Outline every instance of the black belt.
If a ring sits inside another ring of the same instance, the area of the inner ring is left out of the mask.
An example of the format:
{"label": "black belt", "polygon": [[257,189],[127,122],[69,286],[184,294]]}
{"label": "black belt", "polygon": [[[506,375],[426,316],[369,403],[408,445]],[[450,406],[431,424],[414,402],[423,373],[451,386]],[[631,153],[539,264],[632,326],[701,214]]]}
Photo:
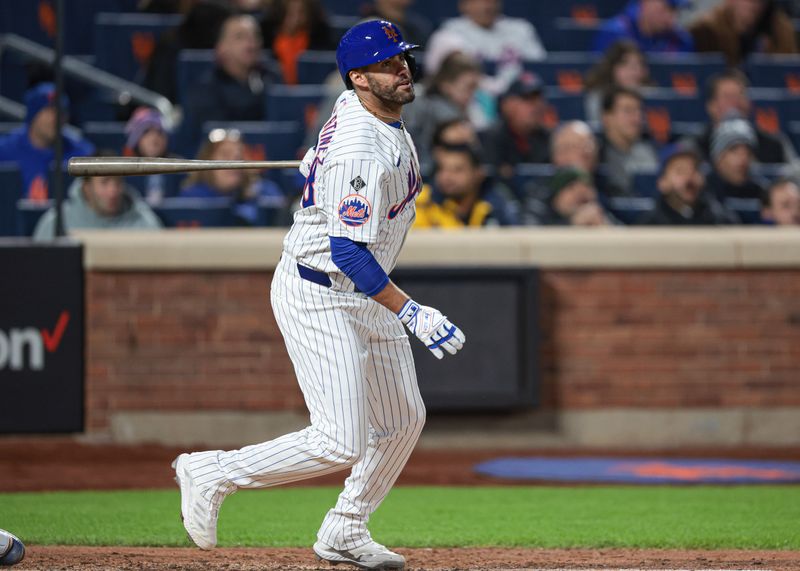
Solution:
{"label": "black belt", "polygon": [[[306,280],[328,288],[332,287],[332,282],[327,273],[312,269],[297,263],[296,265],[300,277]],[[360,290],[356,287],[354,287],[354,293],[360,293]]]}

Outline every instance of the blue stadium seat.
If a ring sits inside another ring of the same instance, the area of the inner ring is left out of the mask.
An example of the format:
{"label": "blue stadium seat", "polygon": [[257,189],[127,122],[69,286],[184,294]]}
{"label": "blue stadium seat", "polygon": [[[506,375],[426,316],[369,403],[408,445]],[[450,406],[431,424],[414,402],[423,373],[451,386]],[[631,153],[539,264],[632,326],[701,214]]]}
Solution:
{"label": "blue stadium seat", "polygon": [[671,88],[683,95],[697,95],[702,97],[705,83],[710,76],[725,70],[727,65],[721,54],[667,54],[649,53],[647,59],[651,76],[658,86],[666,88]]}
{"label": "blue stadium seat", "polygon": [[178,57],[177,70],[177,102],[184,107],[186,103],[185,98],[192,83],[196,82],[198,78],[213,67],[215,59],[214,50],[181,50]]}
{"label": "blue stadium seat", "polygon": [[515,166],[513,185],[521,194],[526,194],[534,198],[544,198],[540,196],[534,196],[531,194],[545,189],[548,181],[553,175],[556,169],[552,164],[522,163]]}
{"label": "blue stadium seat", "polygon": [[775,133],[784,129],[792,120],[796,120],[799,115],[800,103],[800,94],[794,94],[785,89],[767,88],[751,88],[749,92],[753,105],[754,120],[759,127],[766,132]]}
{"label": "blue stadium seat", "polygon": [[341,37],[347,30],[360,21],[360,17],[357,15],[357,11],[350,14],[339,15],[333,14],[329,18],[333,39],[337,44]]}
{"label": "blue stadium seat", "polygon": [[337,71],[336,56],[336,51],[306,51],[299,56],[297,64],[298,76],[298,82],[301,84],[320,84],[324,83],[330,74]]}
{"label": "blue stadium seat", "polygon": [[[15,33],[48,47],[54,47],[55,31],[55,16],[54,1],[17,2],[8,0],[0,3],[0,33]],[[92,54],[95,50],[93,34],[84,32],[90,27],[96,13],[103,12],[134,12],[139,4],[139,0],[81,0],[76,2],[65,2],[64,21],[64,48],[66,54]]]}
{"label": "blue stadium seat", "polygon": [[663,108],[667,110],[669,114],[670,121],[699,122],[703,122],[707,120],[704,102],[701,95],[683,95],[670,88],[650,88],[643,91],[645,107],[646,109],[657,108]]}
{"label": "blue stadium seat", "polygon": [[97,148],[109,149],[121,153],[126,141],[125,127],[126,123],[114,121],[107,122],[89,121],[84,124],[83,133],[85,137],[94,143]]}
{"label": "blue stadium seat", "polygon": [[606,200],[606,205],[613,215],[626,225],[632,225],[637,223],[645,213],[652,209],[654,202],[653,198],[643,197],[614,197]]}
{"label": "blue stadium seat", "polygon": [[167,198],[163,202],[153,209],[162,221],[166,227],[190,228],[201,227],[227,227],[238,226],[237,221],[231,209],[230,202],[227,198],[215,199],[181,198]]}
{"label": "blue stadium seat", "polygon": [[693,137],[701,135],[706,127],[706,123],[699,121],[675,121],[671,123],[671,135],[677,139],[687,137]]}
{"label": "blue stadium seat", "polygon": [[11,132],[25,124],[20,122],[8,121],[10,122],[0,122],[0,136],[7,134]]}
{"label": "blue stadium seat", "polygon": [[286,226],[291,225],[291,214],[286,207],[286,203],[283,200],[279,201],[269,197],[265,197],[258,200],[258,214],[254,225],[263,227]]}
{"label": "blue stadium seat", "polygon": [[323,4],[329,17],[335,15],[348,15],[352,16],[358,14],[360,8],[362,4],[362,0],[323,0],[322,4]]}
{"label": "blue stadium seat", "polygon": [[[622,11],[629,0],[562,0],[558,2],[532,2],[525,0],[516,0],[513,4],[527,4],[526,10],[529,10],[537,27],[543,27],[543,22],[550,22],[558,18],[568,18],[580,22],[590,23],[611,17]],[[506,13],[511,14],[511,10]]]}
{"label": "blue stadium seat", "polygon": [[69,117],[78,124],[84,124],[88,122],[110,122],[117,121],[121,103],[118,95],[112,91],[101,88],[93,88],[86,92],[85,96],[76,100],[73,100],[72,105],[73,112]]}
{"label": "blue stadium seat", "polygon": [[658,176],[657,172],[636,172],[633,177],[633,187],[635,194],[639,197],[644,197],[655,198],[659,193],[657,186],[657,180]]}
{"label": "blue stadium seat", "polygon": [[[163,175],[164,195],[165,198],[170,198],[178,196],[182,182],[184,181],[187,175],[183,174],[167,174]],[[125,178],[126,184],[137,190],[143,197],[147,196],[147,189],[148,177],[144,176],[130,176]]]}
{"label": "blue stadium seat", "polygon": [[761,201],[757,199],[725,198],[724,205],[738,215],[742,223],[747,224],[757,224],[761,222]]}
{"label": "blue stadium seat", "polygon": [[546,85],[560,88],[563,92],[578,93],[583,92],[583,85],[586,73],[599,59],[596,55],[584,52],[550,52],[546,60],[538,62],[525,62],[525,69],[536,73]]}
{"label": "blue stadium seat", "polygon": [[555,112],[555,116],[550,116],[546,120],[549,124],[553,125],[566,120],[585,120],[585,107],[584,98],[582,93],[571,93],[565,92],[557,88],[548,88],[545,92],[546,99],[551,106],[551,111]]}
{"label": "blue stadium seat", "polygon": [[790,121],[788,125],[788,134],[794,146],[795,150],[800,150],[800,121]]}
{"label": "blue stadium seat", "polygon": [[25,57],[15,52],[5,51],[0,58],[0,94],[19,103],[23,103],[24,94],[27,88],[27,67],[29,63]]}
{"label": "blue stadium seat", "polygon": [[38,222],[42,215],[53,206],[54,200],[49,200],[45,202],[33,201],[26,199],[22,199],[18,201],[16,206],[18,218],[18,231],[20,236],[32,236]]}
{"label": "blue stadium seat", "polygon": [[236,129],[241,132],[245,142],[249,146],[250,157],[256,160],[295,160],[303,138],[303,125],[298,121],[267,121],[265,122],[243,122],[227,123],[208,122],[203,125],[203,133],[206,137],[210,131],[216,128]]}
{"label": "blue stadium seat", "polygon": [[0,236],[14,236],[18,235],[18,231],[16,211],[16,203],[21,194],[22,182],[18,167],[15,163],[9,163],[5,162],[0,164]]}
{"label": "blue stadium seat", "polygon": [[756,163],[751,166],[751,173],[756,179],[760,179],[765,183],[769,182],[787,175],[791,173],[792,166],[778,163],[774,164],[760,163]]}
{"label": "blue stadium seat", "polygon": [[746,61],[745,69],[751,81],[752,85],[760,87],[782,88],[794,93],[800,93],[800,56],[792,54],[781,55],[755,54]]}
{"label": "blue stadium seat", "polygon": [[[559,17],[554,20],[542,19],[536,27],[545,48],[549,51],[590,51],[598,28],[598,23],[590,23],[580,22],[568,17]],[[554,22],[554,25],[545,25],[550,22]]]}
{"label": "blue stadium seat", "polygon": [[327,96],[327,88],[323,85],[300,85],[296,86],[274,85],[268,89],[266,99],[266,115],[267,121],[284,121],[288,120],[299,121],[304,125],[304,131],[315,124],[318,104]]}
{"label": "blue stadium seat", "polygon": [[177,26],[183,17],[177,14],[116,13],[104,12],[96,15],[94,22],[94,41],[97,67],[130,81],[139,81],[143,79],[147,64],[158,39],[163,32]]}
{"label": "blue stadium seat", "polygon": [[649,133],[657,143],[664,144],[670,141],[674,135],[678,133],[678,125],[702,124],[707,120],[705,106],[701,96],[697,95],[683,95],[667,88],[650,88],[643,91],[644,99],[645,117]]}

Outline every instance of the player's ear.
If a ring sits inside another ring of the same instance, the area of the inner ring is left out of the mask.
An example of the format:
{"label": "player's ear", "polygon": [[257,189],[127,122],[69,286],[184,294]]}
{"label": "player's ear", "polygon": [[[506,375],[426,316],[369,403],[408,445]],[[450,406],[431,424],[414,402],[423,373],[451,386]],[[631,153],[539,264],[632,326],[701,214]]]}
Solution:
{"label": "player's ear", "polygon": [[363,68],[352,69],[348,74],[348,77],[353,86],[363,89],[368,89],[368,82]]}

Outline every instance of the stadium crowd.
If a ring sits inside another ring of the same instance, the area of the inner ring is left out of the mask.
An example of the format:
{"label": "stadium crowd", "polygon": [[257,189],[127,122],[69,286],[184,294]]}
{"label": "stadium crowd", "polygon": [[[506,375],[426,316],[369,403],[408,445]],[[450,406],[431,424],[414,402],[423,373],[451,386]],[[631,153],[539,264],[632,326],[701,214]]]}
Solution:
{"label": "stadium crowd", "polygon": [[[417,205],[417,228],[510,225],[800,225],[800,166],[795,148],[800,140],[800,59],[798,48],[800,2],[771,0],[641,0],[569,1],[545,8],[543,3],[502,0],[454,0],[432,3],[397,0],[120,0],[103,6],[119,5],[112,36],[121,42],[94,46],[98,67],[106,50],[126,49],[140,60],[131,78],[118,74],[168,98],[179,111],[177,123],[152,108],[105,101],[94,91],[67,83],[67,96],[56,102],[49,70],[20,65],[12,70],[24,76],[24,122],[5,122],[0,135],[0,162],[10,164],[16,178],[2,178],[3,208],[19,209],[18,226],[0,232],[52,237],[54,217],[50,210],[53,151],[57,135],[55,107],[60,104],[72,124],[63,131],[64,158],[91,154],[212,159],[296,159],[304,155],[344,86],[335,68],[334,51],[341,33],[361,18],[387,18],[400,25],[407,40],[420,44],[417,100],[403,111],[405,126],[415,139],[425,180]],[[285,225],[298,205],[303,179],[294,171],[217,171],[203,174],[71,181],[65,202],[66,227],[243,226]],[[149,35],[125,20],[131,8],[147,18]]]}

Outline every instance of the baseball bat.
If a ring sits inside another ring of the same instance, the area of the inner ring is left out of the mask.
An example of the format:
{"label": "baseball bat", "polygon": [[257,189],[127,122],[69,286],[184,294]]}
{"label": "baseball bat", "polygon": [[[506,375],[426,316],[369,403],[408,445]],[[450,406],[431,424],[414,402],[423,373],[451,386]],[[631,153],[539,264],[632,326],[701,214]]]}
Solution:
{"label": "baseball bat", "polygon": [[245,169],[252,169],[256,170],[269,169],[296,168],[300,166],[300,161],[261,161],[239,160],[235,161],[217,160],[193,160],[169,158],[114,157],[72,157],[68,163],[68,173],[72,176],[90,177],[95,176],[128,176],[178,173],[212,170]]}

